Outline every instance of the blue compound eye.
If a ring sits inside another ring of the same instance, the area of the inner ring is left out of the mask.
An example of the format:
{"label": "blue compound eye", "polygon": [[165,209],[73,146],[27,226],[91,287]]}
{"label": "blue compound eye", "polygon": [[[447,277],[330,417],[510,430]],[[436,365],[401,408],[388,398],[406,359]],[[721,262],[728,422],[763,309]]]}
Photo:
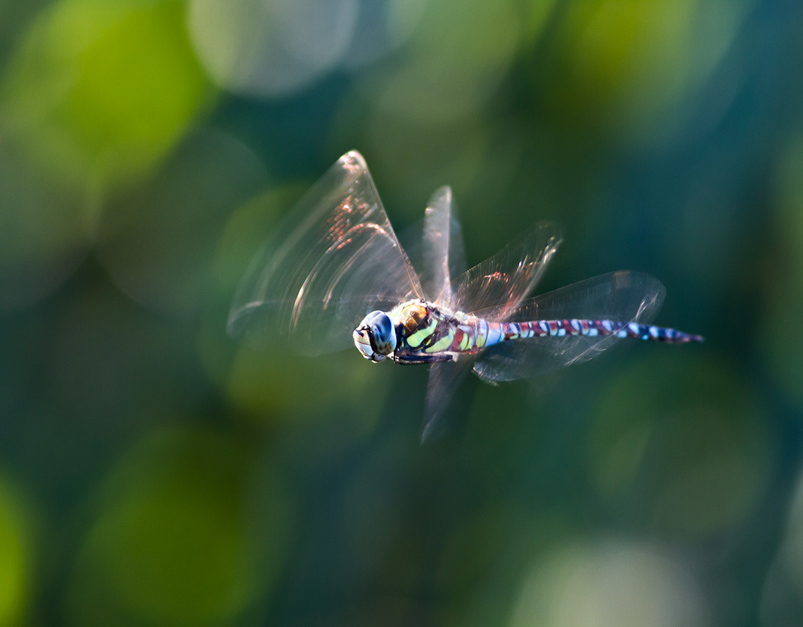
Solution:
{"label": "blue compound eye", "polygon": [[368,314],[354,331],[353,338],[356,346],[364,357],[373,361],[381,361],[396,349],[396,332],[389,316],[381,311],[375,311]]}
{"label": "blue compound eye", "polygon": [[363,324],[367,326],[370,331],[370,337],[371,345],[375,352],[380,355],[388,355],[396,349],[396,334],[392,323],[389,317],[386,313],[380,311],[376,311],[371,313],[364,319]]}
{"label": "blue compound eye", "polygon": [[376,312],[377,314],[371,321],[371,325],[375,342],[385,344],[391,343],[394,345],[391,349],[395,348],[395,331],[389,316],[382,312]]}

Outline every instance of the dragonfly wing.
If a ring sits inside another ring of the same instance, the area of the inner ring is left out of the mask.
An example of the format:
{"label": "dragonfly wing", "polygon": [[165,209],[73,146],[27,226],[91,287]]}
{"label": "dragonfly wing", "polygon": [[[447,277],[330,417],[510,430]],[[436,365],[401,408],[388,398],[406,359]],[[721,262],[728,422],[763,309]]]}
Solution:
{"label": "dragonfly wing", "polygon": [[[536,284],[560,242],[560,230],[555,224],[542,223],[532,232],[508,245],[494,256],[460,275],[454,283],[453,293],[447,284],[438,302],[463,311],[471,311],[492,305],[494,316],[503,317],[514,311]],[[431,366],[426,397],[422,442],[435,438],[444,430],[441,419],[456,389],[475,363],[474,356],[461,356],[457,362],[436,363]],[[457,240],[462,250],[462,238],[456,240],[455,230],[449,229],[451,241],[447,242],[435,236],[446,231],[446,206],[451,205],[450,195],[443,188],[434,195],[426,216],[424,244],[434,254],[429,258],[441,261],[429,267],[441,268],[440,274],[436,273],[446,285],[449,269],[445,261],[447,249],[450,256]]]}
{"label": "dragonfly wing", "polygon": [[465,256],[461,229],[456,210],[451,188],[445,186],[438,189],[430,199],[425,212],[423,239],[422,237],[424,271],[422,275],[422,282],[429,294],[435,297],[435,303],[451,305],[453,301],[452,282],[450,278],[465,271]]}
{"label": "dragonfly wing", "polygon": [[471,313],[493,306],[496,315],[501,319],[506,319],[507,313],[515,310],[532,291],[561,242],[560,228],[555,223],[540,223],[533,231],[509,244],[495,255],[470,269],[457,279],[454,300],[457,309]]}
{"label": "dragonfly wing", "polygon": [[409,298],[425,296],[420,283],[390,224],[364,160],[359,153],[352,151],[340,158],[296,205],[254,258],[236,293],[228,321],[228,330],[231,335],[258,344],[271,344],[284,339],[300,351],[312,355],[349,346],[353,329],[371,309],[387,310]]}
{"label": "dragonfly wing", "polygon": [[436,439],[447,430],[443,426],[441,419],[459,385],[471,370],[474,359],[468,356],[462,356],[455,362],[438,362],[431,365],[429,373],[428,384],[425,400],[425,408],[421,439],[422,443]]}
{"label": "dragonfly wing", "polygon": [[[586,280],[531,299],[511,311],[499,308],[476,312],[478,316],[493,320],[501,319],[515,321],[581,319],[647,322],[653,318],[662,304],[665,290],[659,281],[648,274],[626,271],[620,271]],[[483,380],[502,381],[530,378],[562,367],[592,359],[620,339],[615,336],[571,336],[557,337],[552,336],[500,343],[482,353],[474,366],[474,372]]]}

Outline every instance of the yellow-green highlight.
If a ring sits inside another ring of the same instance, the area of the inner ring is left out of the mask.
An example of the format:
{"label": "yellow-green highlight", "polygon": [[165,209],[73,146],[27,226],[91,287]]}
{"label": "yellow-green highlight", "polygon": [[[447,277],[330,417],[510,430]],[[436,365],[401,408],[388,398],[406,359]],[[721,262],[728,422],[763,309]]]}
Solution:
{"label": "yellow-green highlight", "polygon": [[[277,480],[269,491],[252,492],[256,450],[249,444],[202,429],[172,429],[153,434],[131,451],[107,480],[92,509],[96,515],[77,559],[68,594],[68,611],[77,625],[117,624],[128,615],[155,625],[209,625],[232,621],[260,598],[267,598],[282,565],[290,539],[290,507]],[[256,531],[252,517],[257,510],[267,512]],[[258,485],[266,487],[265,477],[259,477]]]}
{"label": "yellow-green highlight", "polygon": [[11,627],[25,623],[25,615],[32,600],[33,588],[33,538],[30,537],[32,521],[25,511],[16,491],[4,478],[0,478],[0,627]]}
{"label": "yellow-green highlight", "polygon": [[158,2],[127,0],[108,2],[100,0],[62,0],[40,14],[23,38],[3,80],[0,108],[3,120],[0,135],[17,137],[51,175],[89,190],[105,189],[140,177],[151,169],[169,150],[211,102],[212,91],[192,51],[184,24],[184,3],[177,0]]}

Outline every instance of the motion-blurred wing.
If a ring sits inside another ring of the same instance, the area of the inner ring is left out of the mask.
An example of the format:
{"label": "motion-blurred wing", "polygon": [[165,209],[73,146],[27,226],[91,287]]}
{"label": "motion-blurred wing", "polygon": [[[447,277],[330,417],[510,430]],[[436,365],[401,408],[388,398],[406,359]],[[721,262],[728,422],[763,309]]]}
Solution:
{"label": "motion-blurred wing", "polygon": [[[586,280],[529,300],[513,311],[492,309],[474,313],[489,320],[521,321],[579,319],[648,322],[658,311],[663,301],[665,289],[657,279],[643,273],[621,271]],[[549,371],[591,359],[621,339],[614,336],[569,336],[559,337],[550,336],[501,343],[482,353],[474,366],[474,371],[480,378],[490,381],[505,381],[533,377]]]}
{"label": "motion-blurred wing", "polygon": [[421,438],[422,443],[436,439],[448,430],[442,423],[441,419],[459,385],[471,370],[474,359],[465,355],[459,357],[457,362],[437,362],[430,365]]}
{"label": "motion-blurred wing", "polygon": [[424,265],[421,278],[425,291],[434,298],[434,302],[449,307],[453,305],[452,276],[465,272],[465,255],[460,224],[456,214],[456,209],[450,187],[445,186],[438,189],[429,200],[425,213],[422,242],[422,256]]}
{"label": "motion-blurred wing", "polygon": [[[462,274],[454,283],[451,291],[447,282],[450,264],[447,260],[447,250],[450,258],[456,242],[455,230],[451,230],[451,241],[436,236],[440,233],[447,233],[447,199],[451,200],[443,188],[434,195],[427,212],[424,241],[433,253],[432,259],[437,262],[429,267],[441,268],[440,277],[444,285],[438,303],[465,312],[492,305],[495,316],[504,317],[513,311],[534,287],[560,242],[560,233],[557,225],[545,223],[538,225],[534,231],[508,245],[494,256]],[[436,438],[445,430],[440,420],[457,388],[474,363],[476,357],[464,355],[455,362],[436,363],[431,366],[426,397],[422,442]]]}
{"label": "motion-blurred wing", "polygon": [[509,244],[495,255],[470,269],[454,281],[455,288],[454,299],[457,309],[469,313],[474,313],[478,310],[493,307],[498,320],[506,320],[508,315],[517,309],[534,288],[561,241],[560,228],[553,223],[540,223],[533,231]]}
{"label": "motion-blurred wing", "polygon": [[299,202],[254,258],[236,293],[228,321],[228,330],[231,335],[258,344],[271,344],[283,338],[300,351],[312,355],[349,346],[353,329],[367,312],[376,309],[388,310],[406,299],[423,296],[423,291],[416,275],[390,224],[364,160],[359,153],[352,151],[340,158]]}
{"label": "motion-blurred wing", "polygon": [[[419,265],[421,281],[427,294],[434,297],[433,303],[451,309],[455,305],[451,277],[464,273],[466,269],[462,230],[459,222],[451,188],[445,185],[434,192],[428,203],[422,225],[417,225],[407,234],[414,243],[410,251],[415,263]],[[462,357],[458,362],[438,362],[430,366],[421,439],[422,443],[436,439],[447,430],[440,419],[460,383],[471,370],[473,359]]]}

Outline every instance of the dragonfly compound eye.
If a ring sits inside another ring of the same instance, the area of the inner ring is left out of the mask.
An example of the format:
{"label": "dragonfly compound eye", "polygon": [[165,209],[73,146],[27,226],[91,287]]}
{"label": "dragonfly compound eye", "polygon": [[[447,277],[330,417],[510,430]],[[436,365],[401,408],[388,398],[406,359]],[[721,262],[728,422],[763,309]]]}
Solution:
{"label": "dragonfly compound eye", "polygon": [[387,355],[394,351],[396,347],[396,332],[390,319],[384,312],[373,312],[370,316],[369,323],[371,327],[372,334],[371,334],[373,346],[376,352],[382,355]]}
{"label": "dragonfly compound eye", "polygon": [[356,346],[365,358],[377,362],[382,360],[396,349],[396,333],[390,318],[382,311],[374,311],[367,315],[353,333],[353,338]]}

